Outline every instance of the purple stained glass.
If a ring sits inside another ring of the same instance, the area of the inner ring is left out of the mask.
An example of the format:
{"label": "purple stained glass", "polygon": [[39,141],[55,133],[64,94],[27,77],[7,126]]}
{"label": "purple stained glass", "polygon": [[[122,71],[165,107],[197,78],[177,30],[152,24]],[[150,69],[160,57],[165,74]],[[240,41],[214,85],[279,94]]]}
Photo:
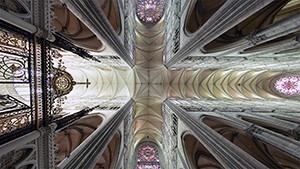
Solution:
{"label": "purple stained glass", "polygon": [[159,164],[149,164],[151,165],[147,164],[138,164],[136,169],[161,169]]}
{"label": "purple stained glass", "polygon": [[137,14],[139,19],[144,22],[148,23],[152,23],[156,22],[162,17],[164,10],[164,1],[162,0],[138,0],[137,5]]}
{"label": "purple stained glass", "polygon": [[146,146],[141,147],[138,152],[138,156],[136,169],[160,169],[160,166],[158,153],[157,149],[149,145],[144,145]]}
{"label": "purple stained glass", "polygon": [[293,95],[300,94],[300,76],[283,76],[275,81],[274,86],[277,92],[287,95]]}

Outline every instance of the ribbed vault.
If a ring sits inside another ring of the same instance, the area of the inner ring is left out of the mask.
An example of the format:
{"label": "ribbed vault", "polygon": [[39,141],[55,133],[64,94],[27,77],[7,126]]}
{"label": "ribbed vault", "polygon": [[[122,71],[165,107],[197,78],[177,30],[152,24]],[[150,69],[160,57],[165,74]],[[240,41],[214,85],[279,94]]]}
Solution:
{"label": "ribbed vault", "polygon": [[[107,101],[113,98],[116,99],[128,99],[133,96],[134,90],[134,74],[133,70],[121,67],[100,67],[97,65],[89,64],[91,65],[87,66],[87,62],[77,56],[73,54],[65,53],[64,51],[60,51],[60,53],[65,56],[61,59],[66,69],[66,71],[70,73],[74,80],[77,84],[73,86],[73,90],[68,94],[66,95],[67,99],[65,101],[63,108],[65,112],[70,112],[77,111],[85,107],[98,105],[100,102]],[[56,60],[53,61],[56,62]]]}
{"label": "ribbed vault", "polygon": [[174,70],[169,72],[170,83],[170,87],[168,95],[170,97],[180,98],[215,99],[278,99],[280,98],[273,93],[272,92],[270,87],[271,81],[275,77],[281,74],[280,72],[260,70],[252,70],[230,69],[218,69],[214,70],[210,69],[202,70],[187,70],[182,69],[178,70]]}
{"label": "ribbed vault", "polygon": [[158,143],[161,141],[163,119],[162,118],[162,107],[163,101],[166,97],[166,92],[165,85],[167,82],[167,71],[163,64],[164,35],[164,18],[157,22],[153,23],[144,22],[138,19],[137,15],[135,23],[136,24],[135,39],[136,50],[135,57],[135,65],[134,69],[136,82],[135,80],[136,88],[134,95],[134,99],[136,102],[135,113],[134,136],[134,140],[136,145],[142,141],[146,139]]}
{"label": "ribbed vault", "polygon": [[[65,109],[70,111],[78,101],[83,105],[82,101],[85,98],[95,99],[95,104],[99,103],[96,99],[102,98],[106,100],[118,98],[127,98],[131,97],[135,100],[134,129],[134,145],[136,146],[143,142],[152,142],[160,146],[162,141],[163,121],[163,110],[162,112],[163,101],[167,98],[172,98],[183,99],[190,98],[205,101],[210,101],[211,105],[219,101],[230,100],[234,102],[244,100],[250,101],[257,100],[278,100],[282,99],[281,95],[275,92],[272,86],[272,82],[278,77],[284,75],[285,72],[272,70],[239,68],[234,69],[235,65],[232,64],[225,69],[208,69],[205,67],[202,69],[195,69],[189,68],[168,70],[163,64],[163,60],[165,45],[165,12],[161,11],[162,16],[152,22],[138,18],[138,15],[135,16],[135,30],[134,34],[135,38],[135,65],[131,70],[127,67],[103,67],[91,64],[87,67],[82,60],[75,60],[70,54],[60,51],[68,71],[77,82],[84,82],[87,78],[91,84],[87,87],[83,85],[76,85],[68,97],[74,97],[78,100],[66,100]],[[97,53],[103,49],[104,45],[100,39],[86,26],[62,4],[59,3],[54,6],[54,12],[58,17],[52,21],[59,34],[66,37],[76,45]],[[205,46],[205,50],[211,52],[228,49],[227,45],[235,42],[251,34],[254,29],[264,28],[270,24],[269,18],[278,15],[284,15],[284,12],[279,10],[287,3],[283,2],[278,4],[274,3],[267,7],[214,40]],[[190,5],[187,20],[184,27],[187,34],[191,35],[199,30],[222,5],[226,1],[220,0],[209,1],[207,0],[197,0]],[[214,158],[203,145],[191,135],[187,134],[183,138],[187,155],[190,160],[194,160],[194,167],[212,166],[216,168],[222,168],[218,161]],[[117,1],[99,0],[99,4],[104,12],[115,31],[118,34],[122,28]],[[66,156],[71,152],[69,148],[67,153],[61,153],[62,158]],[[65,133],[58,136],[63,139],[68,140]],[[79,30],[73,29],[72,25],[76,25],[82,29]],[[285,6],[282,10],[291,10],[289,6]],[[259,15],[267,16],[254,20]],[[260,50],[260,47],[256,47],[252,52],[256,50]],[[64,18],[65,14],[70,17]],[[261,48],[267,49],[263,45]]]}

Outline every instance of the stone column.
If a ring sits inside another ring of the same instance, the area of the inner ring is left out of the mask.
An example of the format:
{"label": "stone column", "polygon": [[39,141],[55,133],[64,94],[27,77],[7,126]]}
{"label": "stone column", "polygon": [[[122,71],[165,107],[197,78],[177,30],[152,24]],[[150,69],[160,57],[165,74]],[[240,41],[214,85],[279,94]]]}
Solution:
{"label": "stone column", "polygon": [[[282,51],[289,50],[300,47],[300,36],[295,36],[295,37],[287,39],[288,40],[283,40],[278,42],[272,43],[270,45],[262,47],[256,47],[248,51],[242,53],[249,53],[251,54],[249,57],[255,57],[259,54],[260,55],[271,53],[278,53]],[[253,53],[253,56],[252,54],[251,53]]]}
{"label": "stone column", "polygon": [[126,148],[121,145],[120,147],[122,147],[121,151],[119,152],[117,161],[116,162],[115,167],[118,167],[121,168],[119,167],[123,165],[122,161],[123,162],[124,161],[124,157],[123,154],[125,154],[126,150]]}
{"label": "stone column", "polygon": [[51,21],[54,17],[54,16],[51,9],[51,0],[46,0],[42,1],[38,0],[33,0],[33,12],[32,10],[33,16],[33,24],[36,26],[37,30],[35,31],[37,36],[43,38],[44,38],[50,41],[55,41],[55,38],[52,33],[53,33],[54,29],[51,23]]}
{"label": "stone column", "polygon": [[[218,113],[220,114],[229,120],[239,128],[240,128],[248,135],[254,139],[261,141],[266,144],[270,145],[277,148],[283,152],[287,153],[288,154],[294,158],[300,160],[300,143],[296,140],[289,138],[285,136],[256,125],[253,124],[242,120],[231,115],[228,115],[228,113]],[[278,121],[274,120],[273,119],[272,123],[278,123]],[[272,120],[271,117],[268,121],[270,122]]]}
{"label": "stone column", "polygon": [[69,157],[65,159],[59,164],[58,168],[71,169],[93,168],[104,151],[115,133],[116,133],[119,127],[124,120],[125,117],[129,114],[131,106],[132,106],[134,100],[130,100],[111,118],[101,127],[97,129],[81,144],[73,151]]}
{"label": "stone column", "polygon": [[87,26],[88,26],[97,37],[102,40],[118,53],[121,58],[131,67],[133,67],[133,61],[131,58],[129,53],[125,47],[123,41],[122,43],[120,39],[111,25],[106,16],[100,7],[97,1],[97,0],[84,1],[62,0],[60,0],[64,3],[65,3],[70,10]]}
{"label": "stone column", "polygon": [[[292,33],[296,32],[300,30],[300,13],[298,13],[290,17],[284,19],[278,22],[273,24],[270,26],[259,32],[255,32],[247,37],[235,43],[237,45],[233,47],[229,50],[221,53],[220,56],[223,56],[227,54],[233,53],[237,51],[242,51],[248,48],[261,44]],[[298,44],[299,42],[297,38],[295,40]]]}
{"label": "stone column", "polygon": [[224,168],[249,168],[247,169],[254,168],[252,169],[258,168],[262,169],[267,167],[260,162],[253,158],[253,157],[246,153],[219,134],[205,124],[201,123],[196,119],[188,114],[187,112],[182,109],[178,107],[170,101],[166,99],[165,103],[179,118],[182,121],[189,127],[196,137],[217,160],[222,164]]}
{"label": "stone column", "polygon": [[55,168],[55,161],[54,152],[56,148],[56,145],[53,140],[55,136],[55,128],[58,126],[54,123],[52,123],[47,126],[48,127],[43,127],[39,128],[40,136],[37,140],[37,145],[38,163],[38,168],[51,168],[49,169]]}
{"label": "stone column", "polygon": [[170,67],[182,59],[186,57],[192,52],[198,49],[199,50],[204,46],[224,33],[232,27],[247,18],[267,5],[273,1],[271,0],[252,1],[236,0],[227,0],[221,8],[204,24],[201,28],[196,31],[190,41],[185,44],[165,65],[166,67]]}
{"label": "stone column", "polygon": [[[300,137],[299,133],[300,129],[300,125],[289,121],[287,121],[272,117],[271,115],[266,115],[256,114],[250,113],[252,114],[247,113],[242,117],[247,117],[252,119],[250,120],[254,120],[261,123],[265,123],[267,127],[268,126],[269,126],[273,128],[278,129],[287,133],[288,133],[293,136],[297,139],[299,139]],[[244,114],[243,112],[242,116]]]}

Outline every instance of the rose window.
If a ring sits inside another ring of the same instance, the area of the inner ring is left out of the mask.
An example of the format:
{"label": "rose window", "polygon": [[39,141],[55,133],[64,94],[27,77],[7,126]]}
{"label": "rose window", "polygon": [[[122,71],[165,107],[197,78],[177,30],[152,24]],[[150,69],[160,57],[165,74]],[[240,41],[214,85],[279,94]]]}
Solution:
{"label": "rose window", "polygon": [[295,95],[300,94],[300,76],[283,76],[275,81],[274,86],[277,92],[282,93],[280,94],[291,95]]}
{"label": "rose window", "polygon": [[148,145],[141,147],[138,152],[138,160],[136,169],[160,169],[160,166],[158,153],[157,149],[149,145]]}
{"label": "rose window", "polygon": [[163,0],[138,0],[137,5],[137,15],[140,20],[147,23],[152,23],[156,22],[162,17],[164,10],[164,4]]}

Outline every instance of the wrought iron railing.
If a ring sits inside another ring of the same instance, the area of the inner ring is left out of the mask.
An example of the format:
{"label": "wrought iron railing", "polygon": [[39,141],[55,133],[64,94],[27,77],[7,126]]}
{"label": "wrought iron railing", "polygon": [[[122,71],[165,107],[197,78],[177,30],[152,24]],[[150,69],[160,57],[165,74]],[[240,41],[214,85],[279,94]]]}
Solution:
{"label": "wrought iron railing", "polygon": [[17,137],[35,129],[34,122],[35,117],[33,112],[32,111],[31,107],[12,97],[8,95],[0,95],[0,144],[4,143],[13,139]]}
{"label": "wrought iron railing", "polygon": [[8,95],[0,95],[0,136],[6,133],[10,133],[10,132],[28,125],[30,124],[33,118],[33,115],[30,107],[18,100]]}
{"label": "wrought iron railing", "polygon": [[35,72],[33,70],[35,57],[33,55],[33,35],[21,29],[0,20],[0,92],[0,145],[32,131],[36,128],[35,106],[34,89],[34,76]]}

